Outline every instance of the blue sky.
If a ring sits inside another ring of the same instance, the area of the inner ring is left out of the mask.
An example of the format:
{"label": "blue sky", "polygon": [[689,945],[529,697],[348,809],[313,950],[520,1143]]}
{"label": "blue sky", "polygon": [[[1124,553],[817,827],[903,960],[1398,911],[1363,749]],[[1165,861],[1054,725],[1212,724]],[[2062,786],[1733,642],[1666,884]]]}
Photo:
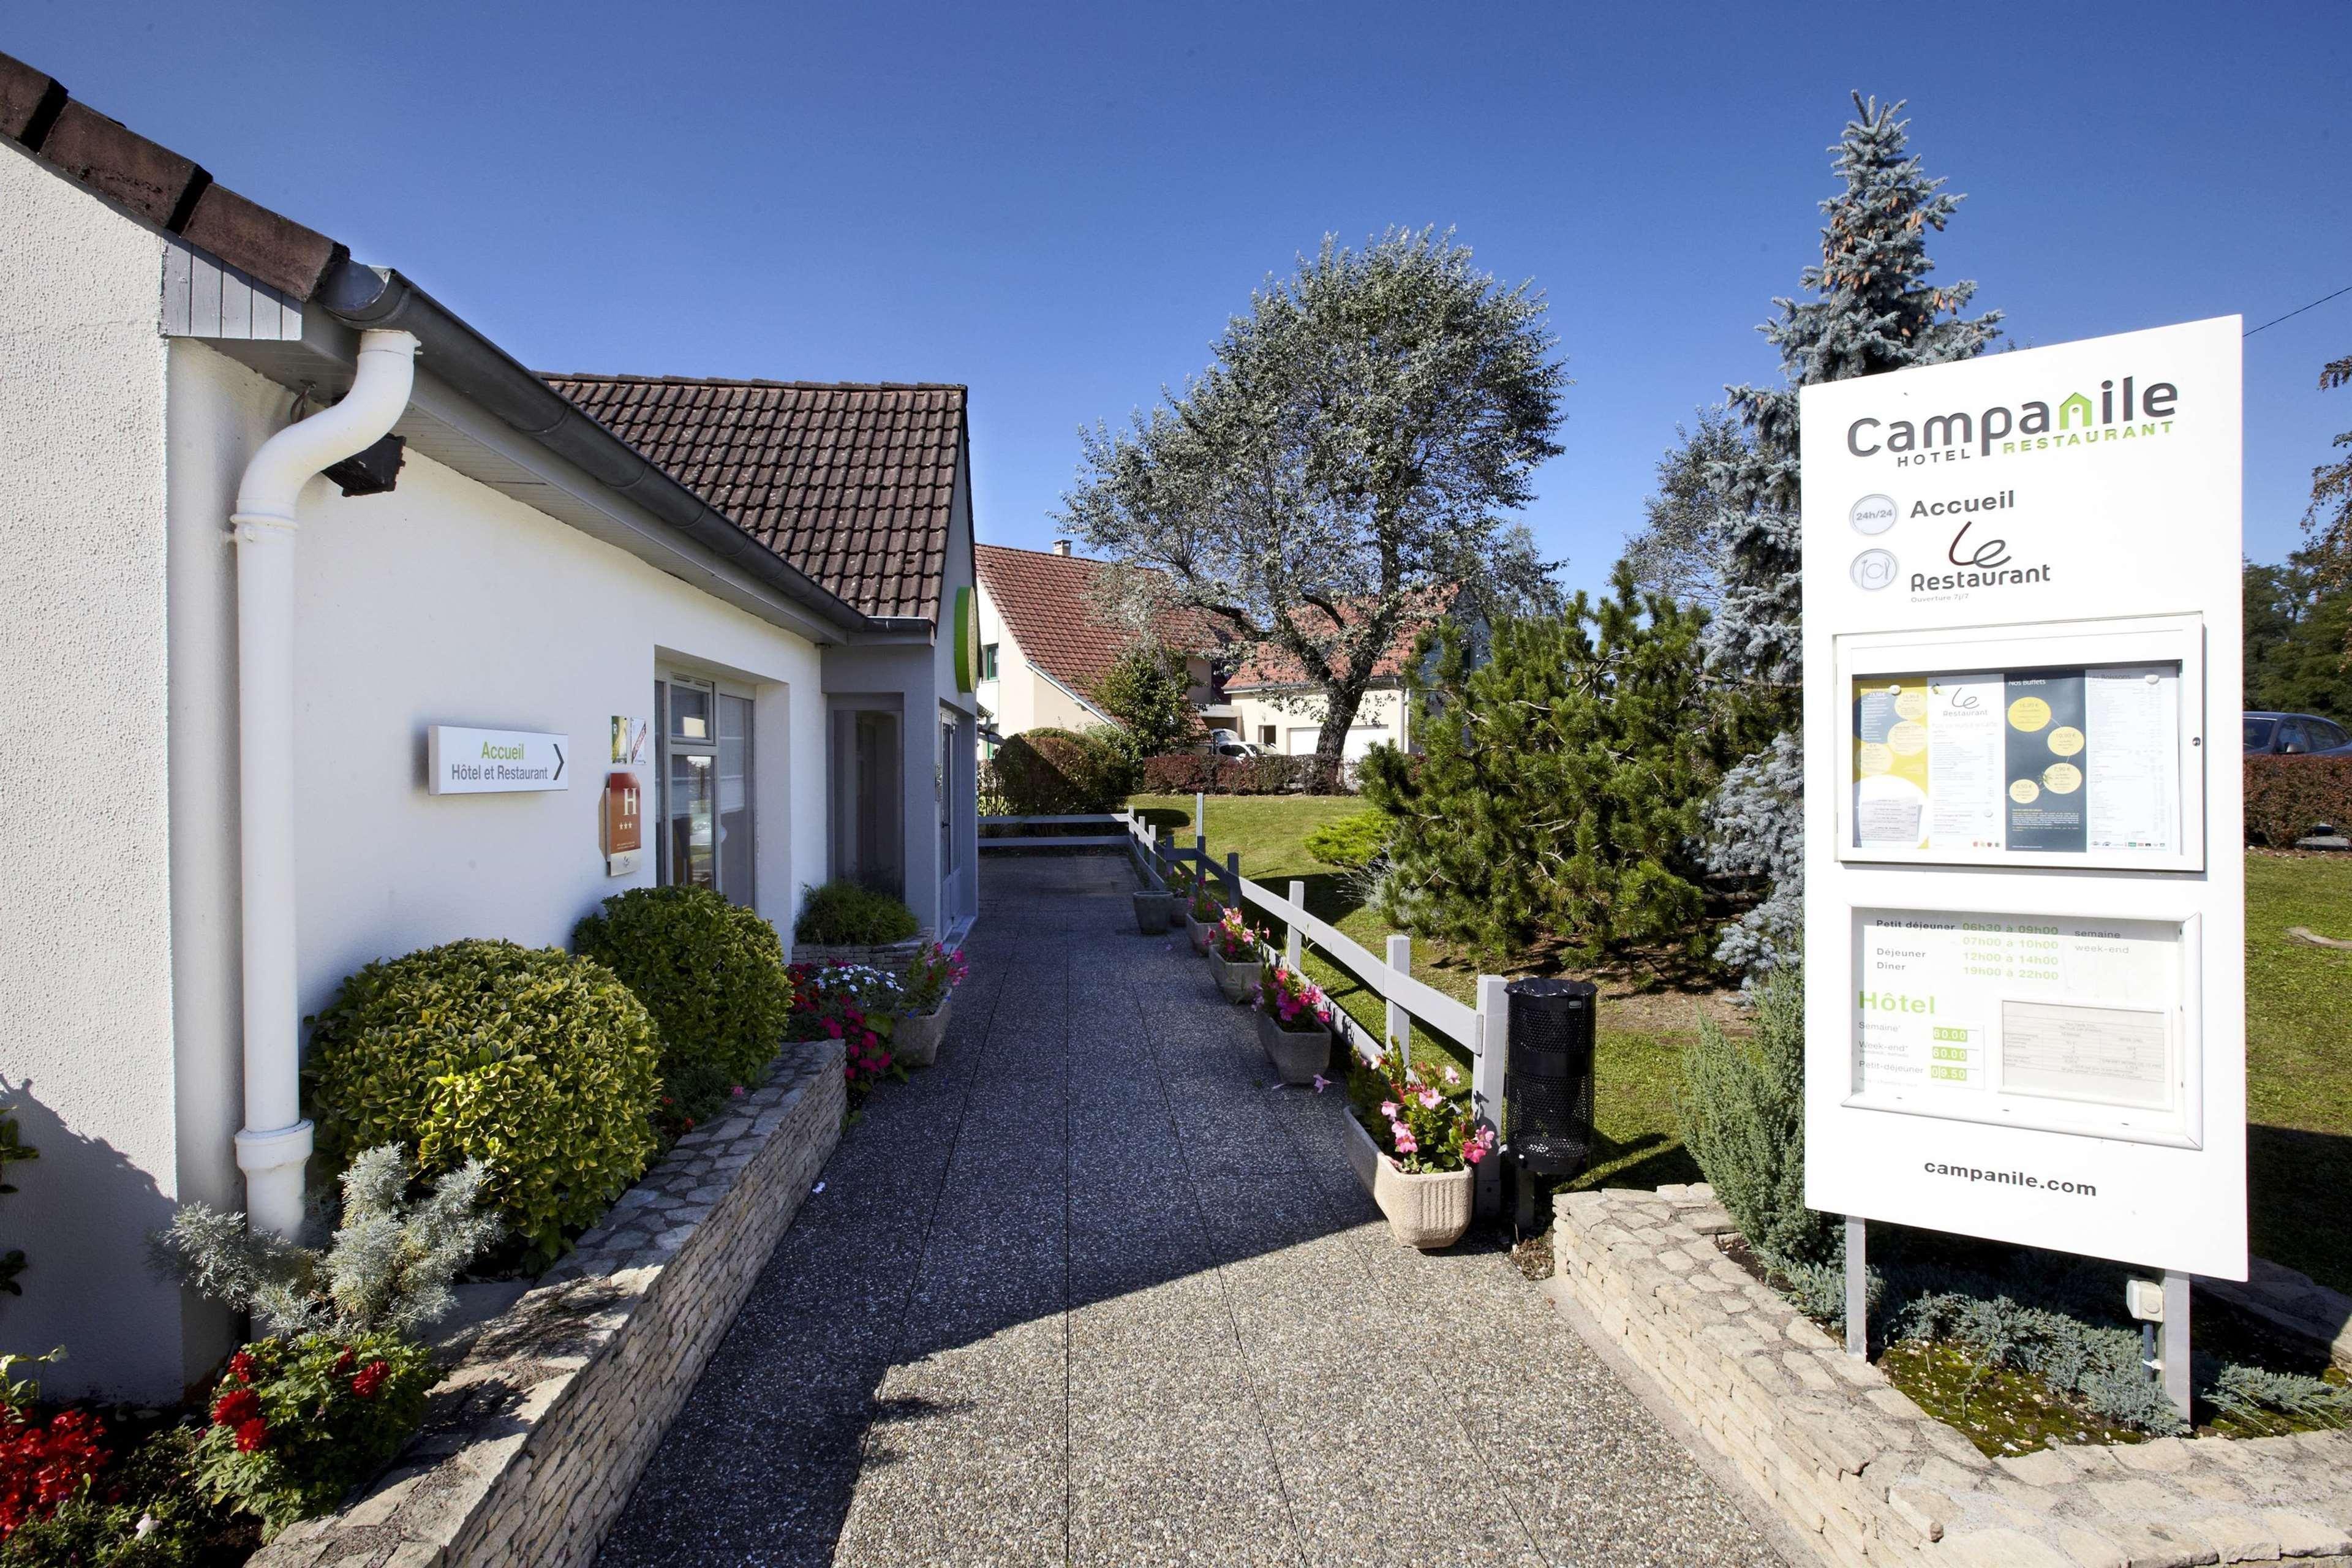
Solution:
{"label": "blue sky", "polygon": [[[2039,344],[2235,311],[2253,326],[2352,282],[2352,10],[2336,0],[2254,5],[1855,6],[971,5],[407,5],[394,8],[17,3],[0,17],[0,47],[58,75],[79,98],[202,162],[222,181],[405,271],[531,365],[552,369],[970,383],[981,537],[1041,546],[1075,466],[1079,425],[1125,413],[1202,365],[1222,321],[1328,230],[1355,240],[1391,225],[1454,226],[1496,274],[1542,287],[1577,385],[1529,521],[1577,585],[1603,578],[1678,422],[1731,382],[1776,373],[1755,328],[1811,255],[1849,89],[1909,99],[1915,147],[1969,200],[1935,250],[1942,279],[1976,278],[2018,341]],[[2263,560],[2293,547],[2312,468],[2352,418],[2352,391],[2316,392],[2318,365],[2352,351],[2352,294],[2248,340],[2247,550]]]}

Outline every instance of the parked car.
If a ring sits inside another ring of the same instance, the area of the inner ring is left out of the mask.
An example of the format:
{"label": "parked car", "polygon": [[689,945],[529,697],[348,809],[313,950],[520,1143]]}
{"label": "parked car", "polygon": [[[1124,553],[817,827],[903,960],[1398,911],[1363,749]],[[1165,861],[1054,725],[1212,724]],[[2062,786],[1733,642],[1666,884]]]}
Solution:
{"label": "parked car", "polygon": [[2246,755],[2279,754],[2284,755],[2352,754],[2352,738],[2344,726],[2317,715],[2265,711],[2249,711],[2243,714],[2243,751]]}
{"label": "parked car", "polygon": [[1209,731],[1206,743],[1213,754],[1221,758],[1249,758],[1273,754],[1267,749],[1242,740],[1231,731],[1218,730]]}

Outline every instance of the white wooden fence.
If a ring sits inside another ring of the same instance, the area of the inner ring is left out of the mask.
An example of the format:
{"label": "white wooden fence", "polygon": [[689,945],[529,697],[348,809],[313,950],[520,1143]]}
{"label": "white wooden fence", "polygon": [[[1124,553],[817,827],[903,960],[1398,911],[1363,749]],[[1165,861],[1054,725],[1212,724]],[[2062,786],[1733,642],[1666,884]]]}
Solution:
{"label": "white wooden fence", "polygon": [[[1501,1131],[1508,1015],[1505,977],[1482,974],[1477,981],[1475,1008],[1412,976],[1409,937],[1390,936],[1385,955],[1377,955],[1307,910],[1305,883],[1293,880],[1283,896],[1240,875],[1238,852],[1228,852],[1221,863],[1211,855],[1204,832],[1190,846],[1181,845],[1134,813],[1115,813],[1141,876],[1153,887],[1166,889],[1169,868],[1178,863],[1192,864],[1223,887],[1225,905],[1260,913],[1283,928],[1283,957],[1296,966],[1303,949],[1310,946],[1386,1003],[1385,1040],[1394,1043],[1408,1062],[1415,1023],[1458,1044],[1471,1058],[1472,1110],[1479,1124]],[[1376,1063],[1385,1056],[1385,1043],[1370,1039],[1362,1026],[1334,1003],[1335,1026],[1361,1058]],[[1500,1207],[1500,1160],[1488,1159],[1478,1166],[1474,1190],[1479,1213],[1493,1213]]]}

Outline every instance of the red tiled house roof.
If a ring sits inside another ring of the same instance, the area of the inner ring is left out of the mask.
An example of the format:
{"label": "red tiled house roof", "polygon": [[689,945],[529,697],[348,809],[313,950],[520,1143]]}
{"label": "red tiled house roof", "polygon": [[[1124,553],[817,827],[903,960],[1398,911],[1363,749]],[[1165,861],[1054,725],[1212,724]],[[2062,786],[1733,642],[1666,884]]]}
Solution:
{"label": "red tiled house roof", "polygon": [[966,387],[948,384],[825,384],[635,375],[541,373],[546,382],[601,425],[826,588],[867,615],[939,620],[955,483],[966,448]]}
{"label": "red tiled house roof", "polygon": [[[1080,557],[980,543],[975,548],[977,572],[997,609],[1029,660],[1073,692],[1088,696],[1128,644],[1126,630],[1102,618],[1092,603],[1090,589],[1108,563]],[[1161,616],[1155,629],[1169,644],[1189,649],[1206,647],[1217,640],[1192,616],[1175,611]]]}
{"label": "red tiled house roof", "polygon": [[[1242,661],[1224,682],[1229,693],[1306,684],[1307,677],[1296,658],[1269,644],[1263,647],[1257,654]],[[1408,615],[1395,631],[1388,646],[1374,663],[1370,679],[1376,681],[1400,681],[1422,628],[1442,616],[1442,610],[1421,616]],[[1310,606],[1298,614],[1305,628],[1318,635],[1329,626],[1329,618]],[[1342,612],[1350,622],[1356,618],[1351,606],[1342,605]]]}

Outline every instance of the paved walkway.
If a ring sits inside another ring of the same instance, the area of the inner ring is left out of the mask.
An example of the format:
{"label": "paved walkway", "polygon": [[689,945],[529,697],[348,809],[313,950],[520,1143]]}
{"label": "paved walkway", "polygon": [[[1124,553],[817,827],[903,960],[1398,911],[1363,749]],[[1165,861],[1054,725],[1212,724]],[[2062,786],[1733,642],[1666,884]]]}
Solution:
{"label": "paved walkway", "polygon": [[1754,1564],[1780,1561],[1732,1504],[1497,1251],[1425,1256],[1395,1247],[1341,1154],[1339,1096],[1272,1088],[1246,1013],[1218,1001],[1202,961],[1133,931],[1124,866],[1108,858],[1061,856],[988,862],[982,912],[940,1065],[877,1091],[785,1238],[604,1546],[604,1566],[918,1564]]}

